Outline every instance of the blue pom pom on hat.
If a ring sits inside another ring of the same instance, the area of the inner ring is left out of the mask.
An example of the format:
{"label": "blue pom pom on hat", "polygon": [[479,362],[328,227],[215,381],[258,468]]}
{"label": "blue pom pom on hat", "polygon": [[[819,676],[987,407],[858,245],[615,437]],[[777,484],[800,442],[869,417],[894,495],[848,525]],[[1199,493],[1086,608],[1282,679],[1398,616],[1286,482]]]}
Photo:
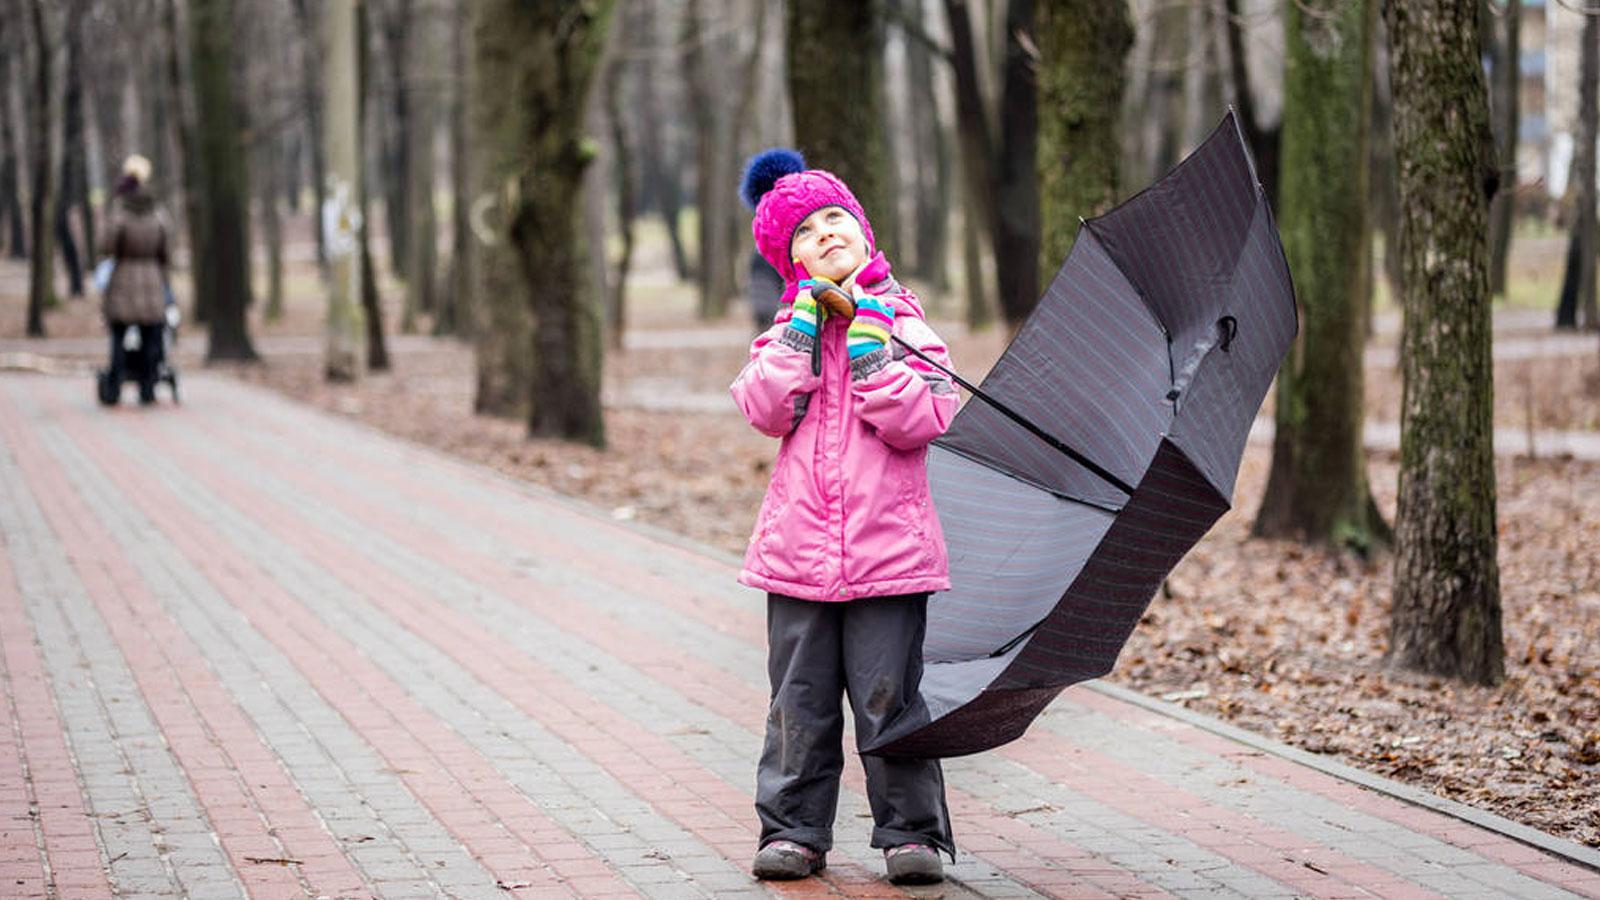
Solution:
{"label": "blue pom pom on hat", "polygon": [[762,196],[766,194],[780,177],[805,171],[805,160],[798,151],[787,148],[773,148],[759,152],[751,157],[746,165],[740,188],[741,199],[749,209],[755,210]]}

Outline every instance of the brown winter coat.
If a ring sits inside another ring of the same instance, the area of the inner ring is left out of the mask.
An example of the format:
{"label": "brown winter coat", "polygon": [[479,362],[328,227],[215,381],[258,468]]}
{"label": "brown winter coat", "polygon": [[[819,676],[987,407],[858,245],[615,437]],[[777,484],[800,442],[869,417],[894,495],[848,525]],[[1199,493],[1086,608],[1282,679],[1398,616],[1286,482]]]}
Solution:
{"label": "brown winter coat", "polygon": [[99,255],[114,257],[116,264],[103,300],[103,310],[107,321],[152,324],[164,321],[168,248],[166,229],[148,195],[137,193],[122,198],[115,207],[110,220],[100,239]]}

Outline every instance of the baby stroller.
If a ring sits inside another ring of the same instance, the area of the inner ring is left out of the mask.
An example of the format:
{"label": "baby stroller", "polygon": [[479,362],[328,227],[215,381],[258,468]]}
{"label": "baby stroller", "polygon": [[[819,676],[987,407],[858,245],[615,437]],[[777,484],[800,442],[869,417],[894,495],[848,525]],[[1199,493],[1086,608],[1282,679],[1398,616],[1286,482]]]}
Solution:
{"label": "baby stroller", "polygon": [[106,406],[114,406],[120,401],[124,381],[137,381],[153,362],[155,369],[151,381],[156,386],[167,384],[174,402],[179,402],[178,373],[172,362],[172,355],[176,345],[181,312],[168,288],[164,318],[159,331],[161,346],[159,353],[150,353],[144,345],[140,327],[126,327],[122,340],[123,365],[119,371],[110,366],[97,370],[97,388],[99,401]]}

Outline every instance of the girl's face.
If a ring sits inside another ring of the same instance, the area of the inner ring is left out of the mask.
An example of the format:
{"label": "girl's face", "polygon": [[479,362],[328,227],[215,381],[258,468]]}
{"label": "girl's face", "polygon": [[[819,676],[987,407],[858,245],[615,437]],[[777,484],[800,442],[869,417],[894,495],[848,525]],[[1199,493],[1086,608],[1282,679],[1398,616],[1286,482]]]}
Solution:
{"label": "girl's face", "polygon": [[867,244],[863,230],[854,216],[841,206],[827,206],[813,212],[796,228],[791,241],[791,256],[811,274],[824,277],[841,283],[867,261]]}

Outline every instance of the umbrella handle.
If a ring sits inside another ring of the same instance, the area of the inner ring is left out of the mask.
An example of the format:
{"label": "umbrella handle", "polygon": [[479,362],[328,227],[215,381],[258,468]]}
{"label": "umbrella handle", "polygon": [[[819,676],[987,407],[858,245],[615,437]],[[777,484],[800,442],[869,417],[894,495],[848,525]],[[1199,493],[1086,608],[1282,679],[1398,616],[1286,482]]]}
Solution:
{"label": "umbrella handle", "polygon": [[951,378],[960,386],[1063,454],[1067,456],[1116,489],[1131,496],[1135,488],[1064,443],[1012,409],[987,394],[897,335],[892,335],[892,339],[899,345]]}

